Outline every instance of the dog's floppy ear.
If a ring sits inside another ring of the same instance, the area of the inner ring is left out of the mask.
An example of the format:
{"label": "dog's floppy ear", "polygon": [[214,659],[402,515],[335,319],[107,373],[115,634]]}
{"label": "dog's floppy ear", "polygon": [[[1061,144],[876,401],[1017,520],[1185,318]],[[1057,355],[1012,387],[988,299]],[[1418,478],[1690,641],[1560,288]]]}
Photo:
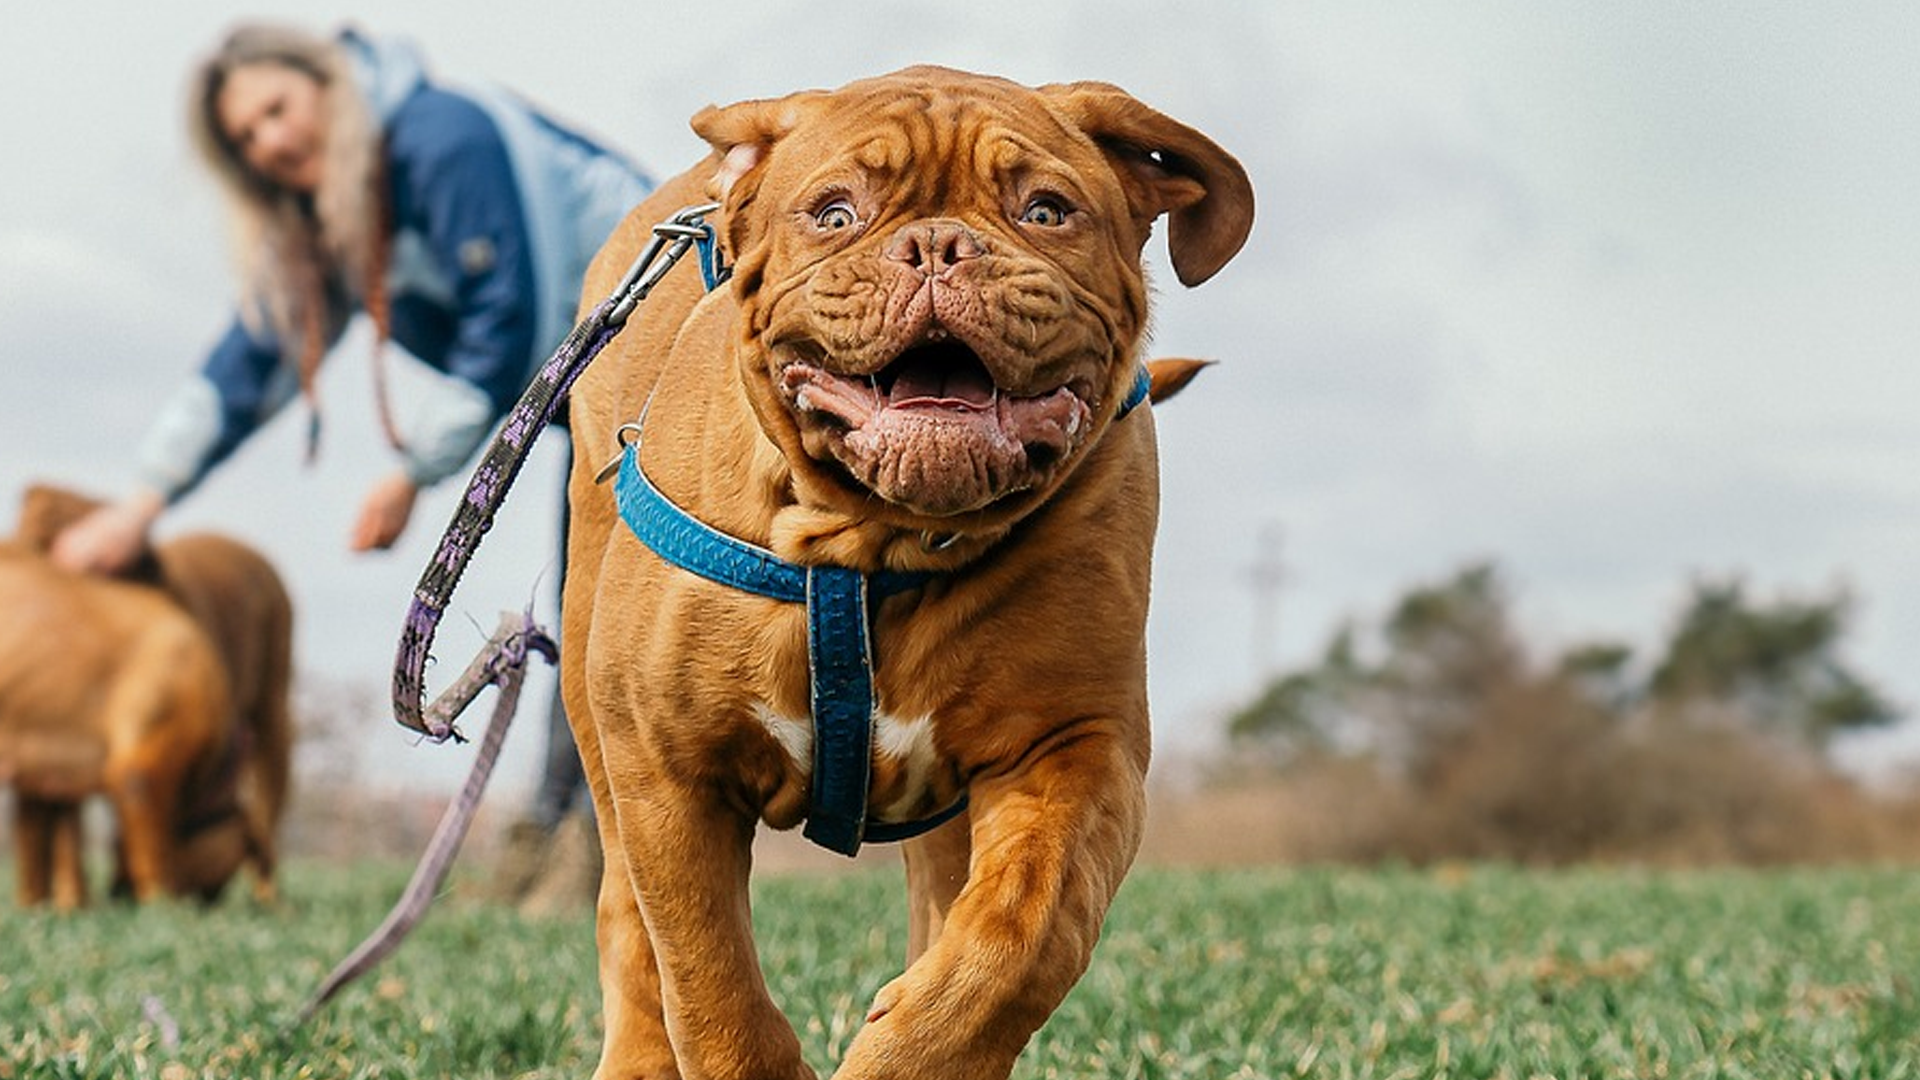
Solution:
{"label": "dog's floppy ear", "polygon": [[[780,98],[748,100],[726,106],[707,106],[694,115],[690,122],[693,131],[711,145],[720,160],[709,193],[728,207],[728,216],[737,229],[744,215],[738,212],[753,200],[773,146],[799,125],[825,92],[807,90]],[[738,253],[743,237],[732,236],[734,253]]]}
{"label": "dog's floppy ear", "polygon": [[1203,134],[1152,109],[1119,88],[1106,83],[1080,82],[1042,87],[1066,117],[1100,146],[1121,176],[1143,239],[1156,217],[1169,216],[1168,238],[1172,264],[1181,283],[1191,286],[1205,282],[1239,251],[1251,230],[1255,203],[1250,180],[1237,160]]}
{"label": "dog's floppy ear", "polygon": [[743,233],[749,216],[742,212],[754,199],[774,145],[798,127],[815,102],[826,95],[820,91],[804,91],[780,98],[748,100],[726,106],[708,106],[697,113],[690,122],[693,131],[711,145],[720,160],[709,192],[726,207],[728,255],[737,259],[746,246],[747,237]]}

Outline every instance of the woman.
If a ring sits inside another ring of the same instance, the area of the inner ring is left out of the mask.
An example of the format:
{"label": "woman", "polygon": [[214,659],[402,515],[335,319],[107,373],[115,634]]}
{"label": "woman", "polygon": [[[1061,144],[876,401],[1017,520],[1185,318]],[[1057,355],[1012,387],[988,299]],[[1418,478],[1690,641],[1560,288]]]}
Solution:
{"label": "woman", "polygon": [[[587,264],[620,219],[652,186],[643,172],[503,91],[446,88],[429,80],[413,51],[348,30],[331,39],[275,25],[247,25],[235,30],[192,76],[189,124],[195,143],[228,197],[237,233],[242,302],[237,315],[196,376],[162,407],[138,455],[138,482],[132,493],[76,523],[56,539],[52,556],[70,570],[111,573],[139,559],[157,519],[297,395],[308,398],[310,455],[320,428],[313,376],[358,309],[370,314],[379,343],[390,340],[449,377],[426,389],[404,431],[392,423],[382,387],[379,413],[402,463],[366,494],[349,538],[353,550],[386,549],[402,535],[419,489],[461,471],[570,328]],[[514,834],[519,845],[541,851],[570,809],[585,808],[582,771],[555,693],[546,760],[532,815]],[[592,894],[597,868],[579,888]]]}
{"label": "woman", "polygon": [[242,302],[235,319],[200,370],[161,410],[138,454],[138,484],[130,494],[64,532],[53,556],[69,569],[110,572],[130,566],[144,550],[155,521],[294,397],[304,394],[312,411],[309,453],[317,441],[319,414],[313,375],[356,309],[369,313],[378,334],[449,377],[430,387],[403,431],[390,420],[382,392],[380,415],[403,463],[366,495],[349,538],[355,551],[389,547],[406,527],[418,490],[460,471],[570,327],[585,267],[613,226],[652,186],[640,170],[502,91],[449,89],[429,81],[413,51],[348,30],[331,39],[277,26],[247,25],[235,30],[193,76],[189,124],[195,142],[228,197],[237,233]]}

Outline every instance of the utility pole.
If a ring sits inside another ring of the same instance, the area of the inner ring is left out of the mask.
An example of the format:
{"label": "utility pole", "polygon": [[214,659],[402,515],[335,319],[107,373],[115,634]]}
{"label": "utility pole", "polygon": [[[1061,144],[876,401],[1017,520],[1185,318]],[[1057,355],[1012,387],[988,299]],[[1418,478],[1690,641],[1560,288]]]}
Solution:
{"label": "utility pole", "polygon": [[1254,677],[1258,686],[1264,687],[1274,675],[1278,623],[1277,619],[1279,594],[1288,574],[1281,556],[1284,528],[1276,521],[1269,521],[1261,527],[1256,543],[1256,557],[1246,573],[1253,587],[1254,609],[1251,644]]}

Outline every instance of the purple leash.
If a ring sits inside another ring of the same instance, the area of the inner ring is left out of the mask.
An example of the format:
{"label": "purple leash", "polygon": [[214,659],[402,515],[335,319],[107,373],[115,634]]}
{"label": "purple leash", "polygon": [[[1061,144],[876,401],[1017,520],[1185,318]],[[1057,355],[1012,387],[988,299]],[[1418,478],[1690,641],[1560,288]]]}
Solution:
{"label": "purple leash", "polygon": [[473,473],[453,517],[415,589],[399,643],[392,687],[395,720],[436,742],[465,741],[454,722],[487,685],[500,690],[474,762],[460,793],[447,807],[406,889],[382,924],[332,971],[288,1026],[289,1030],[306,1022],[338,992],[391,954],[420,920],[441,887],[468,830],[514,714],[530,654],[557,664],[559,649],[552,635],[532,621],[531,613],[509,613],[457,681],[426,706],[424,674],[437,628],[460,578],[494,520],[540,433],[557,417],[574,382],[607,343],[623,329],[631,313],[676,262],[697,245],[703,274],[712,285],[714,275],[713,231],[703,220],[718,204],[703,204],[683,209],[653,229],[653,235],[611,296],[583,319],[539,371],[508,416]]}
{"label": "purple leash", "polygon": [[660,225],[612,295],[578,324],[533,379],[476,468],[440,544],[416,586],[400,639],[392,689],[396,721],[438,742],[461,737],[453,722],[465,702],[450,707],[444,696],[423,709],[425,668],[436,630],[456,586],[526,460],[538,435],[557,417],[575,380],[607,343],[620,332],[634,308],[685,253],[697,243],[703,247],[703,265],[707,263],[713,232],[701,219],[718,207],[714,203],[685,208]]}

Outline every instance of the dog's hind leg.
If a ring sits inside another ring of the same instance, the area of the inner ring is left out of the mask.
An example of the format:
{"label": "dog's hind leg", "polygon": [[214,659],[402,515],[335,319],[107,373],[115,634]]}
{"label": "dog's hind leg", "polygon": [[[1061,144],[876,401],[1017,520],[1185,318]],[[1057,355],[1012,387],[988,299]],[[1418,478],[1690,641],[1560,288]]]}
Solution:
{"label": "dog's hind leg", "polygon": [[17,797],[15,811],[15,845],[17,864],[17,897],[23,908],[50,903],[55,910],[70,911],[86,906],[88,895],[85,871],[80,803],[38,798],[22,794]]}
{"label": "dog's hind leg", "polygon": [[971,818],[964,812],[952,820],[921,836],[902,842],[901,849],[905,866],[909,912],[908,965],[918,959],[939,936],[953,903],[966,883],[971,850],[970,838]]}

